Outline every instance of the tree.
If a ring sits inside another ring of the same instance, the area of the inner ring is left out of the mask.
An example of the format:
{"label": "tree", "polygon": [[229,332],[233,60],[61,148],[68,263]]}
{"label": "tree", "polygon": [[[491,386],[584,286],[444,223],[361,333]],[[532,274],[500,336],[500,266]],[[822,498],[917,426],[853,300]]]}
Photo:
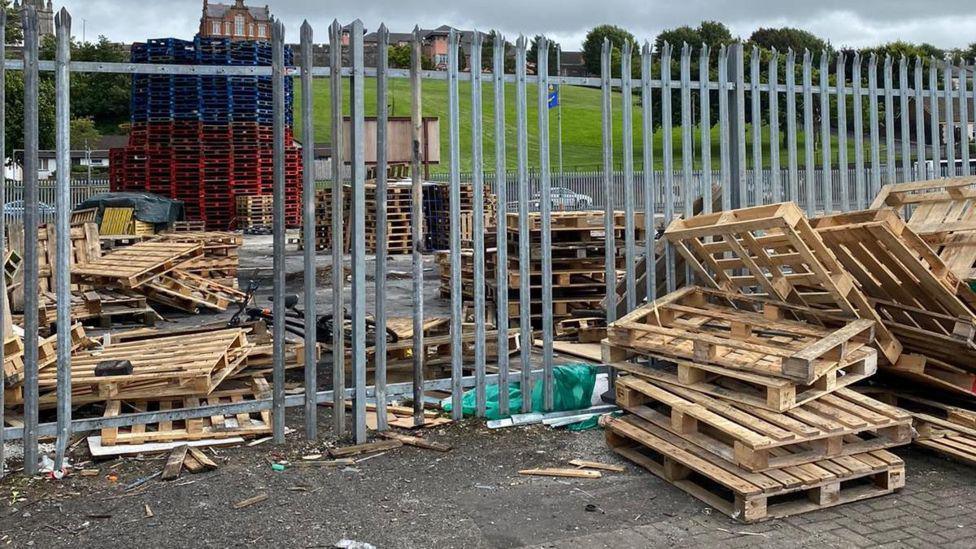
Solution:
{"label": "tree", "polygon": [[588,73],[598,76],[601,72],[601,55],[604,39],[609,39],[613,50],[617,51],[617,62],[612,65],[612,73],[618,77],[620,72],[619,53],[625,44],[630,42],[635,59],[639,54],[639,47],[633,35],[620,27],[605,24],[593,28],[587,34],[583,44],[583,52],[584,62]]}
{"label": "tree", "polygon": [[23,33],[21,25],[19,11],[12,6],[10,0],[0,0],[0,5],[4,6],[7,12],[6,33],[6,41],[8,44],[15,43],[20,43],[23,39]]}
{"label": "tree", "polygon": [[713,21],[703,21],[698,28],[683,26],[661,32],[655,39],[655,47],[659,52],[665,42],[679,50],[685,42],[692,48],[692,53],[696,55],[700,52],[702,43],[707,45],[711,51],[723,45],[731,43],[733,39],[730,31],[724,24]]}
{"label": "tree", "polygon": [[[130,116],[130,100],[131,78],[125,74],[73,73],[71,80],[71,115],[76,118],[90,118],[101,133],[114,133],[118,131],[118,125],[127,121]],[[126,54],[120,46],[111,42],[105,36],[100,36],[97,42],[80,43],[73,40],[71,46],[72,61],[107,62],[127,62]],[[52,37],[48,37],[41,46],[40,56],[43,60],[55,58],[56,42]]]}
{"label": "tree", "polygon": [[86,150],[86,148],[95,148],[102,136],[92,119],[88,117],[82,118],[72,118],[70,122],[70,145],[72,150]]}
{"label": "tree", "polygon": [[[557,49],[559,45],[558,43],[550,40],[548,47],[548,63],[550,71],[550,74],[555,74],[557,62]],[[529,49],[527,53],[527,61],[538,66],[538,46],[539,40],[544,37],[541,35],[536,35],[531,41]]]}
{"label": "tree", "polygon": [[[5,83],[5,100],[6,115],[5,148],[7,157],[12,158],[18,163],[22,162],[22,152],[24,148],[24,80],[22,71],[7,71]],[[40,77],[38,84],[38,114],[39,148],[49,150],[54,148],[55,134],[55,89],[53,77]],[[16,157],[13,151],[18,151]]]}
{"label": "tree", "polygon": [[816,53],[829,49],[829,44],[824,40],[807,31],[789,27],[780,28],[759,28],[749,37],[749,42],[767,50],[775,49],[783,54],[791,48],[800,56],[806,50]]}
{"label": "tree", "polygon": [[405,69],[411,68],[412,58],[411,46],[408,43],[401,45],[391,45],[388,50],[388,63],[390,68]]}

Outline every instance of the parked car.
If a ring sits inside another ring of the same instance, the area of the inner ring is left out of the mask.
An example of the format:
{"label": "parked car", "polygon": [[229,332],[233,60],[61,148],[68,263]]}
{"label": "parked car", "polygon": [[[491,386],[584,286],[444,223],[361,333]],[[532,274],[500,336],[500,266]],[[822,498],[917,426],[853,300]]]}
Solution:
{"label": "parked car", "polygon": [[[565,187],[552,187],[550,195],[552,209],[557,211],[564,210],[584,210],[592,208],[593,201],[590,196],[584,195]],[[529,205],[533,209],[538,209],[540,202],[540,194],[537,193]]]}
{"label": "parked car", "polygon": [[[8,219],[23,219],[25,212],[25,204],[23,200],[16,200],[5,204],[3,209],[4,217]],[[39,216],[53,216],[57,210],[54,207],[42,202],[38,202],[38,210]]]}

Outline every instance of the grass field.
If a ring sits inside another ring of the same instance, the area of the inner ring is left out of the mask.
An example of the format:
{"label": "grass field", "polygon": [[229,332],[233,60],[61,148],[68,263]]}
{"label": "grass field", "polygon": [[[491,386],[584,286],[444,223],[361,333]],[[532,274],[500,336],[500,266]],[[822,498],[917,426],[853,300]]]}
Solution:
{"label": "grass field", "polygon": [[[602,169],[602,139],[601,90],[574,86],[564,86],[561,99],[562,107],[563,164],[565,171],[585,171]],[[424,80],[423,85],[423,115],[440,117],[442,164],[433,171],[445,171],[449,147],[447,116],[448,105],[447,82],[440,80]],[[484,161],[486,169],[493,169],[495,160],[494,90],[492,83],[483,83],[483,99]],[[461,122],[460,130],[461,162],[463,171],[470,168],[471,134],[471,84],[462,81],[459,86]],[[316,80],[315,85],[315,130],[317,142],[330,142],[330,91],[327,80]],[[529,84],[527,88],[529,153],[530,166],[539,167],[537,86]],[[506,161],[510,168],[516,167],[515,90],[514,84],[506,84]],[[410,97],[409,82],[404,79],[390,79],[390,116],[410,116]],[[613,93],[614,118],[613,125],[615,165],[622,166],[622,134],[621,93]],[[639,97],[635,96],[633,113],[635,165],[639,170],[642,166],[641,107]],[[552,169],[558,169],[558,148],[557,113],[554,108],[550,113],[550,160]],[[376,79],[367,78],[365,90],[366,116],[374,116],[376,109]],[[673,128],[674,168],[680,170],[682,160],[681,127]],[[659,127],[654,138],[654,161],[656,170],[663,168],[663,146],[662,131]],[[717,169],[719,161],[718,127],[711,129],[712,165]],[[296,135],[300,135],[302,123],[299,108],[302,94],[296,85]],[[769,129],[763,128],[763,163],[769,165]],[[695,167],[700,168],[700,132],[696,126],[694,133],[695,143]],[[804,132],[798,131],[798,158],[802,167],[804,160]],[[752,143],[751,128],[747,128],[747,156],[750,167],[752,162]],[[848,139],[848,159],[853,162],[853,141]],[[781,165],[786,167],[787,151],[781,146]],[[349,87],[346,80],[344,104],[347,115]],[[836,162],[837,144],[835,135],[832,139],[833,156]],[[822,162],[818,138],[816,163]],[[655,109],[654,118],[660,119],[660,109]],[[798,130],[802,128],[802,121],[798,119]]]}

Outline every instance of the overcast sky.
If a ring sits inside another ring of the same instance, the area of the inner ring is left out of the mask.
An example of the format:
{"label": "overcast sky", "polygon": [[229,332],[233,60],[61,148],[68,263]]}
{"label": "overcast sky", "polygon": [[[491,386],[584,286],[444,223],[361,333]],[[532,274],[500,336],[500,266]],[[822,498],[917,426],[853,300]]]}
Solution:
{"label": "overcast sky", "polygon": [[[360,17],[369,31],[384,21],[392,31],[408,32],[416,23],[428,28],[446,24],[464,28],[498,29],[510,37],[544,33],[563,45],[564,50],[578,49],[588,29],[603,22],[624,26],[640,40],[652,40],[660,30],[686,24],[696,26],[702,19],[719,20],[730,27],[734,35],[746,37],[759,26],[793,26],[808,30],[829,40],[834,46],[862,47],[897,40],[931,43],[942,48],[961,47],[976,41],[976,6],[972,0],[435,0],[346,0],[342,1],[304,0],[252,0],[253,5],[270,4],[273,13],[288,25],[288,41],[297,41],[299,24],[307,18],[316,30],[316,42],[325,41],[328,25],[334,18],[346,23]],[[84,23],[89,41],[100,34],[124,42],[171,36],[191,38],[198,29],[202,0],[67,0],[62,3],[73,15],[75,36],[81,37]]]}

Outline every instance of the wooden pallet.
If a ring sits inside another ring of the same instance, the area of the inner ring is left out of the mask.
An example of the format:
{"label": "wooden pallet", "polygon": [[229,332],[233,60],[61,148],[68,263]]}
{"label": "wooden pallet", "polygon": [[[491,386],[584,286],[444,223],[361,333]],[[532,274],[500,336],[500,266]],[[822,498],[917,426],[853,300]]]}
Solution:
{"label": "wooden pallet", "polygon": [[813,385],[800,385],[785,379],[729,369],[718,366],[687,361],[654,361],[650,363],[624,362],[619,355],[608,355],[608,349],[605,343],[603,349],[603,362],[616,370],[636,375],[649,380],[658,381],[680,386],[727,400],[775,412],[784,412],[820,398],[834,391],[870,377],[877,371],[877,355],[873,349],[865,349],[866,356],[862,359],[828,372]]}
{"label": "wooden pallet", "polygon": [[[782,377],[806,384],[812,384],[826,373],[850,361],[858,351],[873,341],[874,321],[865,319],[846,322],[837,318],[783,305],[772,301],[746,297],[739,294],[689,287],[677,291],[636,310],[612,324],[608,329],[609,344],[666,358],[686,359],[764,375]],[[793,314],[808,321],[837,326],[830,328],[786,318]]]}
{"label": "wooden pallet", "polygon": [[651,423],[632,416],[610,420],[606,430],[607,443],[614,451],[734,519],[748,523],[779,517],[786,517],[892,493],[905,485],[905,463],[892,453],[884,450],[827,459],[800,466],[787,467],[760,473],[746,471]]}
{"label": "wooden pallet", "polygon": [[[190,335],[156,338],[149,340],[110,344],[100,349],[76,354],[71,363],[73,393],[83,396],[86,388],[93,396],[103,400],[111,398],[119,399],[152,398],[160,396],[183,396],[189,394],[209,394],[227,377],[240,369],[251,347],[243,331],[238,329]],[[95,366],[106,360],[129,360],[134,368],[131,375],[100,377],[95,375]],[[52,389],[56,387],[56,371],[41,371],[38,377],[40,389]]]}
{"label": "wooden pallet", "polygon": [[630,375],[618,380],[616,386],[616,403],[631,413],[690,441],[702,448],[749,471],[756,472],[803,464],[826,458],[878,450],[908,444],[911,440],[911,416],[903,411],[847,389],[842,389],[784,413],[767,412],[747,405],[721,401],[700,393],[657,381],[651,382]]}
{"label": "wooden pallet", "polygon": [[202,308],[224,312],[231,305],[239,302],[245,298],[245,293],[228,286],[224,286],[206,278],[189,273],[179,269],[174,269],[165,274],[158,276],[139,288],[150,300],[189,313],[195,313]]}
{"label": "wooden pallet", "polygon": [[[811,220],[811,225],[838,259],[853,276],[866,296],[872,300],[901,307],[885,307],[883,317],[888,325],[904,325],[923,329],[941,336],[953,335],[960,321],[976,322],[976,317],[967,303],[976,303],[976,293],[956,276],[935,252],[890,209],[881,209],[827,216]],[[954,317],[953,321],[941,320],[946,317]]]}
{"label": "wooden pallet", "polygon": [[129,235],[134,234],[133,230],[134,208],[124,208],[108,207],[103,210],[101,224],[99,228],[100,234],[107,235]]}
{"label": "wooden pallet", "polygon": [[[38,228],[38,289],[42,292],[54,291],[56,287],[55,269],[57,240],[56,229],[52,223]],[[72,270],[97,260],[101,256],[98,228],[94,223],[85,223],[70,227],[71,253],[69,260]],[[22,310],[24,303],[23,288],[22,284],[24,275],[23,268],[13,276],[13,284],[8,287],[12,289],[11,306],[16,310]],[[7,232],[11,250],[21,258],[24,254],[24,233],[22,225],[12,225]],[[87,287],[73,284],[71,290],[87,289]]]}
{"label": "wooden pallet", "polygon": [[963,280],[976,279],[976,194],[976,176],[955,178],[909,183],[885,185],[873,203],[872,208],[892,207],[896,208],[914,232],[927,242],[956,276]]}
{"label": "wooden pallet", "polygon": [[[895,364],[886,366],[884,371],[893,373],[908,380],[930,387],[968,396],[976,395],[976,373],[926,355],[904,353]],[[974,364],[969,364],[970,369],[974,368]]]}
{"label": "wooden pallet", "polygon": [[863,388],[866,394],[890,404],[900,406],[912,415],[916,432],[913,443],[917,446],[930,450],[969,465],[976,465],[976,410],[946,403],[912,393],[869,388]]}
{"label": "wooden pallet", "polygon": [[115,250],[90,263],[72,269],[72,278],[77,281],[110,286],[119,286],[127,288],[136,288],[172,270],[187,259],[203,254],[203,246],[198,243],[148,242],[137,243],[127,247]]}
{"label": "wooden pallet", "polygon": [[[101,433],[103,445],[138,444],[254,436],[262,436],[272,432],[270,409],[260,412],[232,414],[219,414],[187,420],[176,420],[122,427],[102,428]],[[104,418],[115,417],[128,412],[160,412],[172,410],[197,408],[201,406],[242,403],[270,397],[270,387],[263,377],[253,377],[249,382],[238,387],[219,390],[204,396],[181,396],[148,400],[111,400],[106,403]]]}
{"label": "wooden pallet", "polygon": [[[562,212],[552,212],[550,218],[551,227],[553,231],[563,231],[595,230],[602,231],[605,227],[606,212],[602,210],[588,210],[584,211]],[[542,231],[542,218],[540,212],[529,212],[529,231]],[[613,228],[621,230],[625,229],[626,214],[622,211],[614,211]],[[516,232],[520,230],[519,215],[515,213],[509,213],[506,219],[506,224],[509,229]],[[639,212],[634,215],[635,228],[639,231],[643,228],[643,213]]]}
{"label": "wooden pallet", "polygon": [[799,209],[794,203],[783,203],[697,216],[688,220],[676,219],[665,232],[667,238],[685,258],[698,278],[711,287],[734,292],[748,291],[763,294],[797,305],[815,308],[837,310],[844,314],[877,321],[876,338],[878,348],[889,361],[894,362],[901,352],[901,345],[881,320],[873,305],[858,287],[853,278],[833,255]]}

